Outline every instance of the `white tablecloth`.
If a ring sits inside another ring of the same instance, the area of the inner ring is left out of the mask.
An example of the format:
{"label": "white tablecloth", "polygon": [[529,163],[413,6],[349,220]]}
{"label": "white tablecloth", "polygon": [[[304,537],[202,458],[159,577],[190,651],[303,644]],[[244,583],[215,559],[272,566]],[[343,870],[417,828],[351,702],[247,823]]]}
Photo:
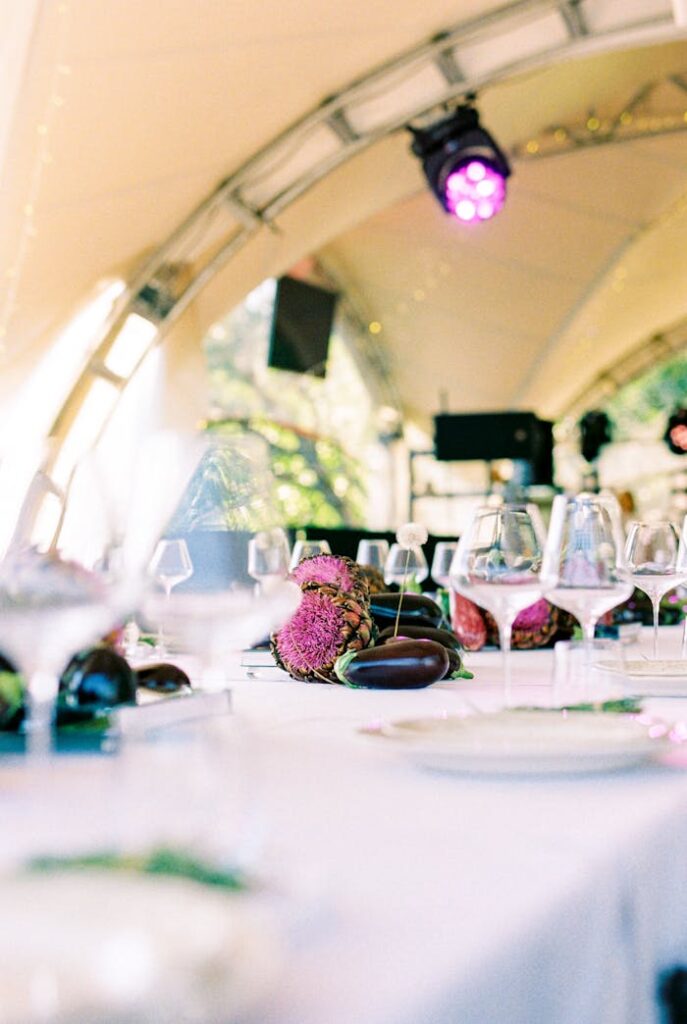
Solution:
{"label": "white tablecloth", "polygon": [[[481,707],[497,706],[501,699],[498,654],[473,655],[474,683],[439,684],[422,691],[394,693],[255,679],[234,684],[235,709],[259,730],[273,856],[312,884],[312,906],[294,940],[287,977],[259,1020],[285,1024],[501,1024],[652,1024],[660,1019],[655,996],[658,974],[678,962],[687,962],[687,773],[681,768],[660,766],[620,773],[577,778],[489,779],[423,773],[401,759],[391,743],[356,733],[356,727],[371,720],[463,708],[465,696]],[[516,696],[547,700],[552,672],[552,652],[514,653]],[[674,720],[687,715],[687,700],[650,700],[648,706]],[[662,644],[677,645],[678,630],[663,631]]]}
{"label": "white tablecloth", "polygon": [[[499,656],[489,652],[471,656],[475,682],[456,681],[417,691],[381,692],[296,682],[267,671],[249,679],[238,671],[232,683],[235,718],[244,742],[223,765],[219,788],[229,792],[239,773],[249,808],[246,853],[283,893],[286,960],[278,982],[248,1024],[629,1024],[659,1024],[655,985],[661,972],[687,959],[687,772],[680,766],[655,765],[631,771],[585,777],[497,778],[434,774],[416,769],[386,740],[361,734],[357,727],[374,720],[466,709],[466,702],[484,709],[500,704]],[[85,814],[67,798],[37,810],[8,776],[0,790],[7,861],[35,848],[42,833],[54,838],[69,827],[69,812]],[[515,652],[515,695],[525,703],[550,697],[552,652]],[[127,797],[87,814],[96,834],[112,818],[130,819],[132,786]],[[687,699],[649,700],[649,708],[674,720],[687,718]],[[193,815],[195,796],[180,784],[172,809],[181,823]],[[160,781],[144,773],[135,782],[142,797]],[[211,809],[218,830],[233,802]],[[663,630],[662,643],[676,648],[678,633]]]}

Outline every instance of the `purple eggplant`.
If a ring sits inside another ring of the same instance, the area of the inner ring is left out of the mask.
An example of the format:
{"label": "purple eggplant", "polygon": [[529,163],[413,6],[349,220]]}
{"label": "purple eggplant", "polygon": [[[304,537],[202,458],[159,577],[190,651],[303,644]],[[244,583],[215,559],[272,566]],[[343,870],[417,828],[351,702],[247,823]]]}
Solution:
{"label": "purple eggplant", "polygon": [[136,673],[138,685],[157,693],[178,693],[192,690],[189,676],[181,669],[173,664],[164,663],[151,664],[138,669]]}
{"label": "purple eggplant", "polygon": [[[474,678],[473,673],[469,672],[463,664],[461,654],[459,651],[453,648],[445,647],[446,652],[448,656],[448,667],[442,679],[451,679],[464,678],[469,679]],[[411,637],[400,634],[397,636],[389,635],[384,639],[384,644],[392,646],[400,642],[407,642],[411,639],[422,643],[433,643],[432,639],[418,636]],[[406,632],[409,627],[405,627]]]}
{"label": "purple eggplant", "polygon": [[[441,644],[449,649],[459,651],[461,647],[460,641],[455,633],[445,629],[426,626],[405,624],[399,627],[398,634],[407,639],[420,639],[431,640]],[[394,637],[394,625],[389,625],[380,632],[377,641],[378,645],[386,643]]]}
{"label": "purple eggplant", "polygon": [[370,599],[370,611],[379,629],[382,630],[395,623],[400,601],[401,607],[399,623],[405,625],[428,626],[435,628],[441,628],[444,623],[444,618],[441,608],[430,598],[423,594],[409,593],[383,592],[372,595]]}
{"label": "purple eggplant", "polygon": [[358,652],[348,651],[337,659],[334,670],[339,680],[349,687],[358,688],[402,689],[426,687],[446,676],[449,666],[449,651],[442,645],[429,640],[405,640],[368,648]]}
{"label": "purple eggplant", "polygon": [[108,647],[98,646],[80,652],[71,659],[60,679],[60,699],[67,708],[75,709],[86,708],[90,709],[112,707],[122,703],[135,703],[136,683],[134,672],[126,660]]}

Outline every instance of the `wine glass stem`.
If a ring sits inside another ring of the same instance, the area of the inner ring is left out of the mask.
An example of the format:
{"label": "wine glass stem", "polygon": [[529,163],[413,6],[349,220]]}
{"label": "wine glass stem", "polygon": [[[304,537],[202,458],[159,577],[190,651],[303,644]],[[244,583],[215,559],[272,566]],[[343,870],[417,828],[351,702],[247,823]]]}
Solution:
{"label": "wine glass stem", "polygon": [[583,658],[585,687],[590,676],[592,665],[592,656],[597,618],[587,618],[581,621],[583,637]]}
{"label": "wine glass stem", "polygon": [[514,620],[512,617],[506,620],[502,620],[498,623],[503,675],[503,684],[504,702],[506,706],[511,706],[512,702],[512,662],[511,651],[512,625]]}
{"label": "wine glass stem", "polygon": [[596,619],[593,619],[586,619],[581,622],[584,646],[588,653],[590,654],[595,635]]}
{"label": "wine glass stem", "polygon": [[159,624],[156,647],[158,656],[162,656],[166,655],[166,643],[164,633],[164,625],[165,621],[169,616],[171,593],[173,584],[166,582],[164,584],[165,595],[164,612]]}
{"label": "wine glass stem", "polygon": [[54,675],[45,671],[37,670],[30,675],[27,695],[26,746],[28,756],[34,761],[48,759],[52,749],[52,732],[55,709],[55,701],[59,683]]}
{"label": "wine glass stem", "polygon": [[659,623],[660,601],[660,597],[652,597],[651,601],[653,614],[653,659],[657,661],[658,655],[658,633]]}

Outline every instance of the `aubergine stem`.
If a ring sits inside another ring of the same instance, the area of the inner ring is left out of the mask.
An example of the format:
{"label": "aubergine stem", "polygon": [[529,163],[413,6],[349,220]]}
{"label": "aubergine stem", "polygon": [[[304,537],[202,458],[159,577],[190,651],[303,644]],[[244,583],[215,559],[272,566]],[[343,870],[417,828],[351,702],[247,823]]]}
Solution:
{"label": "aubergine stem", "polygon": [[402,603],[404,594],[408,571],[410,556],[410,547],[406,549],[406,557],[402,582],[401,581],[398,607],[394,627],[394,637],[397,637],[398,632]]}

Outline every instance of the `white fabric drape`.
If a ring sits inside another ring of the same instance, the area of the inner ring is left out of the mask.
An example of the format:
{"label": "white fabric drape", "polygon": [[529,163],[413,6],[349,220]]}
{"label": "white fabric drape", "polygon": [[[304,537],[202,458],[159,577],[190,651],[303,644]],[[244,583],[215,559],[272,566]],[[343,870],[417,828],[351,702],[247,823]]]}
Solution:
{"label": "white fabric drape", "polygon": [[0,187],[2,186],[8,154],[7,150],[16,106],[25,76],[35,25],[40,14],[41,0],[0,0]]}

